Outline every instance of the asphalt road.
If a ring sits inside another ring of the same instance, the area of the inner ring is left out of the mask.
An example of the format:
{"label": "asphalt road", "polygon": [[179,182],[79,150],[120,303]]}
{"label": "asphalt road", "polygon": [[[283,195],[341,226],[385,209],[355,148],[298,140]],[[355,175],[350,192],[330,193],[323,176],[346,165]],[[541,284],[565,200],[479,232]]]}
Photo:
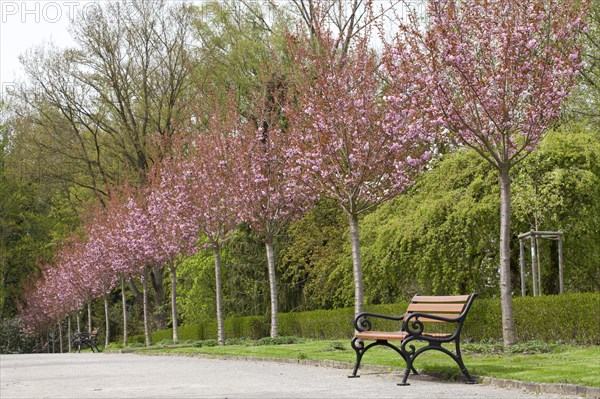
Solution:
{"label": "asphalt road", "polygon": [[472,385],[435,381],[421,376],[410,376],[411,385],[403,387],[396,385],[400,378],[397,373],[379,373],[363,371],[361,378],[347,379],[350,370],[282,363],[166,356],[143,356],[131,354],[112,354],[75,353],[61,354],[0,355],[0,398],[232,398],[427,398],[492,398],[497,399],[532,398],[559,398],[559,396],[533,395],[516,390],[484,385]]}

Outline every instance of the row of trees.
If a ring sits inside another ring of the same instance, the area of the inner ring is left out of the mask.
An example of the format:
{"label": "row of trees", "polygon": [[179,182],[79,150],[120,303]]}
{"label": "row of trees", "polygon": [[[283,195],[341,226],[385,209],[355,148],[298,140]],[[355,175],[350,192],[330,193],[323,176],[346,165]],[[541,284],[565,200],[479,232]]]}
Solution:
{"label": "row of trees", "polygon": [[[83,227],[84,238],[74,237],[57,255],[53,266],[46,269],[43,278],[25,293],[26,307],[21,314],[25,323],[32,326],[46,324],[75,311],[95,297],[104,297],[108,343],[108,295],[119,279],[139,278],[142,282],[146,341],[150,345],[147,297],[147,283],[150,271],[167,267],[171,275],[173,339],[177,341],[176,274],[178,260],[194,251],[198,235],[214,253],[219,341],[224,344],[221,280],[220,247],[241,221],[245,221],[262,237],[265,244],[271,292],[271,336],[278,336],[278,297],[275,273],[274,239],[280,228],[313,203],[318,194],[327,193],[337,199],[350,220],[353,243],[357,311],[363,310],[362,281],[358,235],[358,213],[402,190],[428,158],[426,138],[420,130],[410,128],[409,119],[399,120],[390,115],[398,110],[378,98],[379,82],[375,53],[368,48],[366,35],[342,57],[335,50],[336,43],[327,32],[318,32],[316,44],[301,36],[290,49],[299,68],[293,72],[285,89],[278,80],[265,82],[263,94],[254,100],[255,107],[241,114],[233,94],[220,101],[199,91],[204,105],[214,102],[212,113],[203,116],[204,108],[193,113],[192,124],[179,126],[179,130],[161,150],[166,156],[152,168],[145,186],[137,189],[127,186],[112,194],[104,207],[99,207]],[[272,74],[262,71],[262,75],[272,79]]]}
{"label": "row of trees", "polygon": [[[22,314],[28,326],[48,324],[74,311],[93,298],[104,297],[108,339],[108,294],[118,282],[139,278],[143,287],[144,315],[148,314],[147,281],[167,268],[171,274],[173,338],[177,340],[176,271],[181,260],[203,246],[213,248],[219,341],[223,342],[220,273],[220,248],[242,220],[263,238],[266,250],[271,294],[271,336],[277,336],[278,295],[275,273],[274,239],[284,226],[308,208],[318,196],[332,197],[346,215],[350,225],[356,312],[361,312],[364,302],[358,224],[359,215],[404,191],[433,153],[447,146],[469,145],[498,170],[501,184],[501,290],[505,344],[515,343],[510,300],[510,267],[508,254],[510,202],[509,170],[532,150],[558,113],[580,67],[577,33],[584,29],[585,1],[553,2],[540,0],[523,5],[510,1],[489,3],[474,1],[467,7],[451,2],[430,2],[426,30],[414,13],[409,22],[399,21],[400,33],[386,46],[382,59],[369,47],[373,25],[360,25],[356,8],[351,9],[349,20],[357,25],[342,25],[336,35],[330,8],[322,4],[303,17],[309,28],[307,34],[286,32],[280,51],[270,51],[267,61],[258,65],[259,90],[244,98],[234,87],[222,92],[200,82],[185,89],[188,107],[182,107],[159,133],[160,140],[149,140],[145,132],[151,122],[174,112],[119,101],[106,104],[92,113],[79,102],[57,102],[65,115],[78,115],[71,125],[79,143],[99,145],[118,130],[108,126],[113,114],[124,116],[118,126],[134,125],[132,164],[142,171],[128,184],[110,187],[108,167],[90,174],[105,180],[85,183],[100,195],[100,205],[89,211],[81,233],[72,237],[59,250],[54,261],[27,290]],[[172,70],[161,64],[167,57],[159,51],[146,63],[152,71]],[[112,80],[114,93],[105,100],[116,98],[131,84]],[[108,159],[95,152],[97,159],[85,159],[89,171]],[[152,105],[152,85],[142,82],[141,91]],[[365,21],[376,21],[374,10],[368,7]],[[153,152],[138,146],[154,141]],[[149,345],[149,322],[145,316],[146,341]],[[108,73],[119,69],[119,64],[110,66]],[[135,63],[122,69],[130,73]],[[119,165],[116,157],[108,164]],[[141,70],[141,76],[153,76]]]}

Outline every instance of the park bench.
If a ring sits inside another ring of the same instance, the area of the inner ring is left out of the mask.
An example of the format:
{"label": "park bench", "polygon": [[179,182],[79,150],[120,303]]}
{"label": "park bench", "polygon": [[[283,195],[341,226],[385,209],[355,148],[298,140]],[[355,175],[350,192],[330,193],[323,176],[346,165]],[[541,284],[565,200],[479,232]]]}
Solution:
{"label": "park bench", "polygon": [[80,353],[81,349],[86,347],[90,348],[94,352],[100,352],[98,347],[96,339],[97,339],[98,330],[96,327],[91,333],[85,332],[76,333],[74,337],[73,344],[77,349],[77,352]]}
{"label": "park bench", "polygon": [[[478,294],[455,296],[425,296],[415,295],[408,307],[405,314],[398,316],[383,315],[365,312],[358,314],[354,320],[355,334],[350,344],[356,353],[356,361],[351,378],[357,377],[357,372],[362,358],[366,351],[375,346],[386,346],[396,351],[407,362],[402,382],[397,385],[408,385],[407,380],[410,373],[418,374],[413,365],[415,360],[419,355],[428,350],[437,350],[447,354],[455,361],[467,379],[467,383],[475,383],[463,362],[460,350],[460,332],[473,300]],[[373,323],[370,318],[402,322],[400,329],[395,331],[380,331],[372,330]],[[455,344],[455,352],[450,351],[441,344]],[[417,349],[413,341],[421,341],[427,344]],[[397,345],[390,343],[390,341],[399,341]],[[366,346],[365,341],[374,341]]]}

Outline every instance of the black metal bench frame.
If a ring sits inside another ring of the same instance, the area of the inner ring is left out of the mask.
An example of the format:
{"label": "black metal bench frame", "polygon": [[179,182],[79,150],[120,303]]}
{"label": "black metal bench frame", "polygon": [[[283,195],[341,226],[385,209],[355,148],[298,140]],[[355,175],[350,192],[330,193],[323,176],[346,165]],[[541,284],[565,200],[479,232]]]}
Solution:
{"label": "black metal bench frame", "polygon": [[77,351],[79,354],[82,348],[90,348],[94,352],[100,352],[100,351],[97,345],[97,336],[98,330],[93,330],[91,334],[87,332],[76,333],[74,337],[73,345],[77,348]]}
{"label": "black metal bench frame", "polygon": [[[445,353],[455,361],[466,378],[468,384],[475,384],[476,382],[468,371],[462,359],[460,348],[460,333],[466,317],[474,299],[478,295],[475,293],[468,296],[462,311],[457,317],[445,317],[439,314],[420,312],[414,312],[399,316],[394,316],[363,312],[357,315],[354,321],[356,333],[351,342],[352,347],[356,353],[356,362],[352,374],[349,378],[359,377],[357,373],[363,356],[370,348],[377,346],[385,346],[394,350],[404,359],[406,366],[402,381],[399,385],[403,386],[408,385],[407,380],[410,373],[418,374],[413,365],[418,356],[428,350],[436,350]],[[401,330],[397,332],[371,331],[372,324],[368,317],[403,322]],[[457,324],[452,334],[432,334],[425,331],[424,324],[433,321]],[[418,349],[410,342],[421,341],[428,343],[423,347]],[[442,346],[447,343],[454,343],[455,353]],[[389,340],[398,340],[402,343],[398,346],[389,342]],[[418,301],[418,294],[411,300],[411,305]],[[364,339],[376,341],[365,346]],[[361,332],[370,332],[362,335],[367,337],[361,337]]]}

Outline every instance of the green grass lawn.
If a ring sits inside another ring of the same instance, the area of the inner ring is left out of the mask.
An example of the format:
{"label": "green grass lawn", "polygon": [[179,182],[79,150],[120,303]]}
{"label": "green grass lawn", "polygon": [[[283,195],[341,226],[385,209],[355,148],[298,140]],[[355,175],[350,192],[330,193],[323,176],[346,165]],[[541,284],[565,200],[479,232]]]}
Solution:
{"label": "green grass lawn", "polygon": [[[463,344],[463,359],[470,372],[474,375],[533,382],[577,384],[587,386],[600,387],[600,346],[584,347],[569,345],[554,345],[535,342],[517,346],[509,353],[503,351],[500,344]],[[257,345],[249,342],[222,346],[199,346],[202,342],[182,344],[178,346],[160,345],[147,348],[140,347],[132,348],[136,352],[149,353],[207,354],[207,355],[322,360],[331,360],[349,363],[349,372],[355,360],[355,354],[349,343],[337,340],[314,341],[301,339],[299,343],[282,345]],[[429,351],[419,356],[414,365],[419,372],[433,373],[452,379],[462,375],[456,365],[448,356],[436,351]],[[395,352],[387,348],[378,347],[370,350],[364,356],[362,364],[388,366],[400,369],[404,368],[404,362]]]}

